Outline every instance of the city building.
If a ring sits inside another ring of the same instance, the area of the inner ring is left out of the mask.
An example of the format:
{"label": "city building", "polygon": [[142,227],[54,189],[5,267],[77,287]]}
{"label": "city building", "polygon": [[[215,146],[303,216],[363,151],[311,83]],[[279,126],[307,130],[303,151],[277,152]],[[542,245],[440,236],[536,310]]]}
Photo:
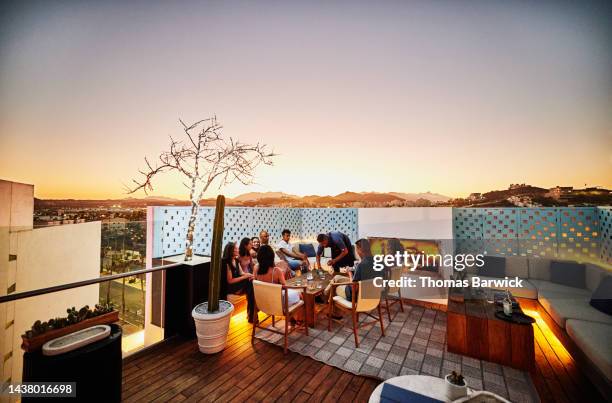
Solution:
{"label": "city building", "polygon": [[[0,263],[0,296],[54,286],[98,277],[100,268],[100,222],[95,222],[37,228],[33,227],[34,186],[30,185],[0,180]],[[3,382],[20,382],[22,374],[22,361],[21,336],[35,321],[64,316],[68,307],[94,306],[99,300],[99,288],[96,284],[59,292],[0,304],[0,329],[1,351],[0,370]]]}

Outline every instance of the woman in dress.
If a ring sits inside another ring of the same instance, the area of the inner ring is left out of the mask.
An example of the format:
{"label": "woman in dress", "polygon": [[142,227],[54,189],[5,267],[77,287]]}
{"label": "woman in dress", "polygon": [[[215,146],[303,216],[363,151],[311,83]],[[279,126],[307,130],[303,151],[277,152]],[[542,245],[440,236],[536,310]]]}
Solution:
{"label": "woman in dress", "polygon": [[251,255],[251,251],[253,246],[250,238],[244,238],[240,241],[239,250],[239,263],[243,272],[253,274],[255,265],[253,257]]}
{"label": "woman in dress", "polygon": [[[262,245],[259,249],[257,258],[259,265],[255,275],[255,279],[265,282],[277,284],[286,285],[285,277],[281,269],[275,266],[274,261],[274,252],[269,245]],[[289,306],[299,302],[301,294],[297,289],[287,289],[288,295],[288,302]],[[284,290],[282,296],[284,299]]]}
{"label": "woman in dress", "polygon": [[254,312],[254,297],[252,281],[253,274],[244,272],[241,267],[239,261],[239,249],[236,243],[232,242],[229,242],[224,249],[222,257],[222,266],[225,270],[225,277],[227,285],[227,293],[241,295],[247,294],[247,314],[249,323],[252,323]]}
{"label": "woman in dress", "polygon": [[260,239],[259,238],[255,236],[256,237],[251,238],[252,244],[252,248],[250,252],[253,259],[256,259],[257,258],[257,254],[261,245]]}

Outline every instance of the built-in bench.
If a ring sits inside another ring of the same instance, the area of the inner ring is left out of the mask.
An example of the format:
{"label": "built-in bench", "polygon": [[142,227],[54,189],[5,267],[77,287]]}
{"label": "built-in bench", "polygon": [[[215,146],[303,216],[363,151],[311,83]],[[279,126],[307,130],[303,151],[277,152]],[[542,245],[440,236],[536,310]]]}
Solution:
{"label": "built-in bench", "polygon": [[609,302],[612,298],[610,287],[612,279],[612,273],[605,268],[590,263],[584,264],[540,258],[512,257],[499,257],[487,256],[483,269],[468,269],[468,276],[478,276],[482,278],[518,277],[524,280],[522,287],[509,289],[514,296],[535,301],[541,315],[567,349],[577,355],[581,364],[586,366],[585,371],[604,396],[609,396],[612,391],[612,316],[592,306],[591,301],[594,295]]}

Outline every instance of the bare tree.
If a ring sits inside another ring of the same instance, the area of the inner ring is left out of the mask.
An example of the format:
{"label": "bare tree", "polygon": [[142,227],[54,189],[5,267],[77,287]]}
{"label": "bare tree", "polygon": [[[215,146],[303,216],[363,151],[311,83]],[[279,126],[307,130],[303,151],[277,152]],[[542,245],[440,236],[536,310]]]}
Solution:
{"label": "bare tree", "polygon": [[159,162],[152,164],[145,156],[146,170],[139,171],[142,176],[140,180],[133,179],[133,187],[126,187],[127,193],[132,193],[142,190],[147,194],[153,190],[152,180],[159,174],[171,171],[175,171],[183,175],[187,181],[182,183],[190,190],[191,211],[186,238],[185,260],[191,260],[193,255],[193,236],[200,200],[213,183],[218,182],[218,189],[236,180],[244,184],[252,184],[255,168],[261,163],[272,166],[272,158],[276,154],[268,151],[266,145],[241,143],[231,137],[226,137],[221,133],[222,127],[214,116],[188,125],[180,120],[186,139],[178,141],[170,137],[170,150],[159,154]]}

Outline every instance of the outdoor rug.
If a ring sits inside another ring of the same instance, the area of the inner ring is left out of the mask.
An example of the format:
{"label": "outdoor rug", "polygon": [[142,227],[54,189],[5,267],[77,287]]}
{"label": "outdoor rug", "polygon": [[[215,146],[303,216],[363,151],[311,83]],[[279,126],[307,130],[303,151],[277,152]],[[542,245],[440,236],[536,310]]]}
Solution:
{"label": "outdoor rug", "polygon": [[[397,376],[418,374],[442,377],[454,370],[461,372],[466,379],[468,386],[474,389],[490,391],[514,402],[535,402],[540,401],[528,373],[493,363],[451,353],[446,350],[446,312],[405,304],[405,313],[397,313],[390,325],[385,313],[385,337],[382,337],[379,325],[365,327],[358,332],[360,344],[359,348],[355,348],[352,328],[334,322],[331,333],[327,331],[327,320],[321,317],[314,329],[309,329],[309,336],[304,335],[303,330],[295,330],[289,337],[289,350],[357,375],[369,376],[384,380]],[[257,328],[255,337],[283,347],[283,336]],[[284,321],[278,321],[275,327],[281,332],[284,328]],[[350,319],[345,322],[350,325]],[[361,315],[365,321],[365,315]]]}

